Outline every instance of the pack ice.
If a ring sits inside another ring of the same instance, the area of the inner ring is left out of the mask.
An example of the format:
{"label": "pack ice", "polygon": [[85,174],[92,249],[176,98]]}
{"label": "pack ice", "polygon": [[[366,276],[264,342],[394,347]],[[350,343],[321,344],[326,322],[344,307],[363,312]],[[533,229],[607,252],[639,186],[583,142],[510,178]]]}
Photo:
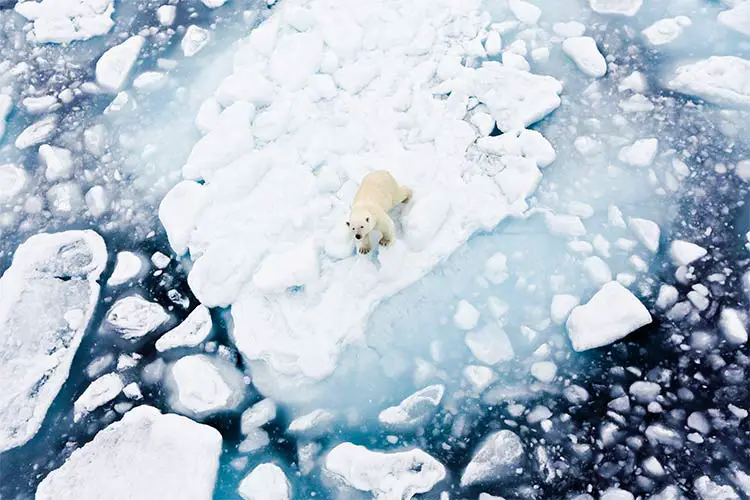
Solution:
{"label": "pack ice", "polygon": [[39,2],[31,0],[16,3],[15,10],[22,16],[34,23],[28,36],[38,42],[67,43],[77,40],[84,40],[107,33],[115,25],[111,18],[114,11],[113,0],[43,0]]}
{"label": "pack ice", "polygon": [[5,381],[0,388],[0,452],[26,443],[38,430],[52,402],[68,376],[71,364],[98,299],[100,287],[97,282],[106,264],[107,252],[103,239],[94,231],[68,231],[60,233],[35,235],[18,247],[10,267],[0,279],[0,380]]}
{"label": "pack ice", "polygon": [[177,415],[162,414],[155,408],[144,405],[127,412],[123,418],[98,433],[93,440],[74,452],[59,469],[54,470],[40,483],[35,496],[36,500],[94,499],[127,500],[207,500],[212,498],[222,446],[222,438],[217,430]]}
{"label": "pack ice", "polygon": [[[542,137],[521,144],[518,132],[559,107],[561,82],[487,61],[475,67],[461,63],[467,57],[473,60],[489,25],[489,18],[479,14],[479,1],[386,0],[375,5],[344,0],[321,2],[298,0],[284,3],[240,45],[234,55],[234,72],[223,80],[205,106],[221,106],[218,118],[202,123],[205,135],[196,143],[182,171],[186,179],[167,194],[158,211],[176,254],[188,250],[194,263],[188,282],[199,300],[208,307],[232,305],[233,339],[248,363],[259,390],[281,400],[310,395],[309,387],[331,375],[344,348],[362,339],[366,319],[378,303],[420,279],[478,231],[492,229],[506,217],[526,210],[525,198],[535,190],[552,146]],[[400,226],[396,243],[373,256],[355,256],[344,224],[357,183],[369,170],[388,168],[400,182],[415,189],[415,199],[394,218]],[[481,112],[511,139],[513,150],[502,155],[479,150],[473,143],[493,127],[477,129],[466,115]]]}

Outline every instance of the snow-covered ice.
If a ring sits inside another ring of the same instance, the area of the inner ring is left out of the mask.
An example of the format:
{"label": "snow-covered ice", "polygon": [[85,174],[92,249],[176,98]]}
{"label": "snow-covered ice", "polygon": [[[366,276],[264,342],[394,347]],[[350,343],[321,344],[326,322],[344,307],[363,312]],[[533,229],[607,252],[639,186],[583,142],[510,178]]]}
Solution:
{"label": "snow-covered ice", "polygon": [[741,2],[733,8],[719,13],[717,20],[723,25],[743,35],[750,36],[750,2]]}
{"label": "snow-covered ice", "polygon": [[210,32],[207,30],[196,25],[190,25],[186,30],[183,38],[181,41],[181,48],[185,57],[191,57],[195,55],[203,49],[207,45],[210,40]]}
{"label": "snow-covered ice", "polygon": [[622,148],[617,158],[622,162],[635,167],[647,167],[652,164],[658,152],[658,139],[653,138],[641,139],[636,141],[631,145]]}
{"label": "snow-covered ice", "polygon": [[275,402],[268,398],[266,398],[256,403],[242,413],[241,420],[241,429],[243,434],[247,435],[253,430],[263,426],[272,420],[276,418],[277,411]]}
{"label": "snow-covered ice", "polygon": [[171,318],[159,303],[149,301],[139,295],[135,294],[117,300],[106,314],[105,321],[107,326],[127,340],[138,340],[153,332]]}
{"label": "snow-covered ice", "polygon": [[317,409],[296,418],[289,424],[288,431],[294,434],[310,437],[317,437],[329,433],[332,425],[336,418],[334,414],[324,409]]}
{"label": "snow-covered ice", "polygon": [[91,383],[81,395],[74,403],[74,420],[77,421],[88,413],[111,401],[120,394],[124,388],[124,384],[122,378],[117,373],[108,373]]}
{"label": "snow-covered ice", "polygon": [[608,345],[624,337],[641,327],[651,323],[651,316],[643,304],[626,288],[617,282],[609,282],[603,286],[591,299],[588,303],[574,308],[569,317],[566,324],[568,334],[574,349],[579,352]]}
{"label": "snow-covered ice", "polygon": [[94,499],[129,500],[135,499],[150,500],[166,499],[205,500],[212,498],[222,446],[222,436],[214,429],[177,415],[165,414],[150,406],[140,406],[127,412],[121,421],[112,424],[97,434],[93,440],[74,452],[59,469],[52,471],[40,484],[36,493],[36,500]]}
{"label": "snow-covered ice", "polygon": [[667,87],[675,91],[704,99],[715,104],[733,107],[750,107],[750,61],[736,56],[713,56],[709,58],[679,66],[673,76],[667,83]]}
{"label": "snow-covered ice", "polygon": [[240,483],[238,491],[243,500],[288,500],[291,498],[292,490],[291,486],[283,470],[277,465],[270,463],[264,463],[253,469]]}
{"label": "snow-covered ice", "polygon": [[16,250],[12,263],[0,279],[0,324],[4,333],[0,338],[0,379],[7,381],[0,392],[0,452],[24,444],[37,432],[52,402],[68,376],[72,361],[98,300],[100,287],[97,282],[106,264],[107,252],[103,239],[94,231],[69,231],[55,234],[39,234],[31,237]]}
{"label": "snow-covered ice", "polygon": [[99,59],[96,64],[96,82],[104,90],[112,93],[116,93],[122,89],[132,69],[145,42],[145,38],[139,35],[134,35],[123,42],[107,50]]}
{"label": "snow-covered ice", "polygon": [[638,239],[650,252],[655,253],[657,252],[659,248],[660,236],[661,232],[658,224],[650,220],[639,218],[628,218],[628,226]]}
{"label": "snow-covered ice", "polygon": [[342,443],[329,452],[325,459],[323,473],[335,489],[345,495],[353,491],[370,493],[376,500],[399,499],[410,500],[416,494],[428,492],[445,477],[445,469],[443,465],[422,450],[417,449],[395,452],[378,452],[350,443]]}
{"label": "snow-covered ice", "polygon": [[0,165],[0,203],[6,203],[12,200],[23,191],[27,183],[27,175],[25,171],[21,166],[13,164]]}
{"label": "snow-covered ice", "polygon": [[459,329],[467,331],[473,329],[477,324],[480,317],[480,313],[471,303],[465,300],[461,300],[458,304],[453,319],[455,324]]}
{"label": "snow-covered ice", "polygon": [[437,409],[442,399],[445,390],[444,386],[439,384],[427,387],[416,392],[402,401],[399,405],[387,408],[379,414],[378,419],[384,426],[398,430],[404,430],[413,429],[426,423],[432,416]]}
{"label": "snow-covered ice", "polygon": [[738,310],[731,308],[723,308],[720,314],[719,321],[720,329],[727,341],[732,344],[745,344],[748,340],[748,333],[742,315]]}
{"label": "snow-covered ice", "polygon": [[516,469],[523,464],[525,453],[521,440],[516,434],[508,430],[502,430],[492,434],[485,439],[474,454],[470,462],[462,474],[460,481],[462,487],[495,482],[499,482],[515,474]]}
{"label": "snow-covered ice", "polygon": [[515,355],[512,343],[501,325],[496,322],[491,322],[478,329],[467,333],[465,337],[465,343],[475,358],[481,362],[490,365],[501,363],[513,359]]}
{"label": "snow-covered ice", "polygon": [[562,46],[564,51],[582,72],[589,76],[597,78],[603,77],[607,71],[607,64],[594,39],[587,36],[580,36],[578,37],[569,37],[564,41]]}
{"label": "snow-covered ice", "polygon": [[651,46],[659,46],[671,43],[679,38],[687,27],[692,24],[690,18],[683,16],[678,16],[674,18],[668,18],[662,19],[654,23],[641,32]]}
{"label": "snow-covered ice", "polygon": [[76,40],[85,40],[108,33],[114,25],[112,18],[114,11],[114,2],[110,0],[43,0],[39,2],[32,0],[27,0],[15,4],[15,10],[25,18],[33,22],[33,26],[27,35],[38,43],[69,43]]}
{"label": "snow-covered ice", "polygon": [[178,347],[193,347],[197,346],[206,340],[211,333],[213,327],[213,323],[208,309],[200,303],[188,316],[182,323],[167,332],[156,341],[156,349],[161,352]]}
{"label": "snow-covered ice", "polygon": [[115,286],[123,284],[139,275],[143,267],[143,261],[139,255],[128,251],[118,252],[116,259],[115,268],[106,283],[110,286]]}
{"label": "snow-covered ice", "polygon": [[58,117],[54,114],[45,117],[33,123],[23,130],[17,137],[14,144],[20,150],[32,147],[42,143],[48,139],[55,131],[57,124]]}
{"label": "snow-covered ice", "polygon": [[45,168],[45,176],[48,181],[54,181],[68,178],[72,175],[73,159],[71,151],[67,149],[43,144],[38,148],[38,154],[40,162]]}
{"label": "snow-covered ice", "polygon": [[638,13],[643,3],[643,0],[589,0],[590,7],[596,12],[602,14],[622,15],[631,17]]}
{"label": "snow-covered ice", "polygon": [[706,249],[694,243],[682,240],[676,240],[671,243],[669,251],[670,256],[675,265],[682,266],[686,266],[704,257],[708,253]]}

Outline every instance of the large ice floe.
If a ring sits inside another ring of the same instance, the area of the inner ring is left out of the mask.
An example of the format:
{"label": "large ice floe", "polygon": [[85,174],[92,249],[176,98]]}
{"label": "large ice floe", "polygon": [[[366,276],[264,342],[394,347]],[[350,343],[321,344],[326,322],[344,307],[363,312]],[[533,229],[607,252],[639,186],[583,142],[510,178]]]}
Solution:
{"label": "large ice floe", "polygon": [[20,15],[33,22],[33,26],[28,36],[38,42],[67,43],[78,40],[84,40],[107,33],[114,25],[112,18],[114,11],[114,2],[110,0],[43,0],[39,2],[32,0],[27,0],[16,4],[15,9]]}
{"label": "large ice floe", "polygon": [[71,364],[98,299],[100,287],[97,281],[106,265],[107,253],[103,239],[94,231],[70,231],[54,234],[41,234],[31,237],[17,249],[10,267],[0,279],[0,380],[4,381],[0,390],[0,452],[23,444],[36,434],[51,404],[68,376]]}
{"label": "large ice floe", "polygon": [[126,413],[122,420],[112,424],[97,434],[92,441],[74,452],[59,469],[52,471],[40,484],[36,493],[36,500],[92,499],[129,500],[207,500],[212,498],[222,446],[222,438],[217,430],[177,415],[163,414],[151,406],[139,406]]}
{"label": "large ice floe", "polygon": [[[555,158],[547,139],[518,133],[560,106],[561,82],[486,60],[482,41],[491,20],[479,12],[479,0],[388,0],[373,4],[341,0],[315,1],[298,0],[282,3],[274,14],[237,45],[233,73],[225,78],[203,107],[222,110],[209,119],[200,119],[205,134],[195,145],[183,169],[184,179],[164,199],[158,211],[176,254],[188,250],[194,262],[188,281],[197,298],[207,307],[232,305],[233,339],[252,370],[255,384],[265,393],[287,400],[310,394],[308,388],[331,375],[344,348],[362,340],[365,321],[379,302],[417,281],[480,230],[490,230],[506,217],[523,212],[542,175],[539,169]],[[344,224],[356,186],[367,171],[388,168],[399,182],[414,189],[414,200],[396,214],[398,241],[372,256],[355,256]],[[494,121],[510,149],[501,155],[480,150],[474,142],[491,132]]]}
{"label": "large ice floe", "polygon": [[678,67],[674,75],[667,83],[668,88],[679,92],[698,97],[715,104],[733,107],[750,107],[750,61],[736,56],[712,56],[710,58]]}

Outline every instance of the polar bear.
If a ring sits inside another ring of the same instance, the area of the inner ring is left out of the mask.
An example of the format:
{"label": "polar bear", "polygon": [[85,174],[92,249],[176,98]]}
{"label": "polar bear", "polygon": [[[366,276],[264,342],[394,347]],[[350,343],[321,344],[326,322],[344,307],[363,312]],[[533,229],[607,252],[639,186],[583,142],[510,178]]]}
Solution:
{"label": "polar bear", "polygon": [[363,178],[359,188],[355,195],[350,216],[346,223],[352,234],[359,243],[359,253],[366,254],[371,251],[370,233],[374,230],[378,230],[382,236],[379,241],[380,245],[387,246],[392,242],[395,236],[393,222],[388,212],[400,203],[406,203],[412,198],[412,190],[399,184],[389,172],[382,170],[369,173]]}

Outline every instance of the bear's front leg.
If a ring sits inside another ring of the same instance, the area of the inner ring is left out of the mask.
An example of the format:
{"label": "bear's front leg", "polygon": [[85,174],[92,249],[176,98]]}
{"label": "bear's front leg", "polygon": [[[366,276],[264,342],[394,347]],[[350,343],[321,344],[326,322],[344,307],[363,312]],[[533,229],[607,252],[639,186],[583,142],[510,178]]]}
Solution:
{"label": "bear's front leg", "polygon": [[368,254],[371,250],[372,249],[369,236],[368,234],[362,241],[359,246],[358,252],[363,255],[364,255]]}
{"label": "bear's front leg", "polygon": [[385,218],[379,226],[378,228],[383,236],[379,239],[379,244],[385,247],[389,246],[393,242],[395,238],[395,230],[393,222],[391,218],[386,214]]}

